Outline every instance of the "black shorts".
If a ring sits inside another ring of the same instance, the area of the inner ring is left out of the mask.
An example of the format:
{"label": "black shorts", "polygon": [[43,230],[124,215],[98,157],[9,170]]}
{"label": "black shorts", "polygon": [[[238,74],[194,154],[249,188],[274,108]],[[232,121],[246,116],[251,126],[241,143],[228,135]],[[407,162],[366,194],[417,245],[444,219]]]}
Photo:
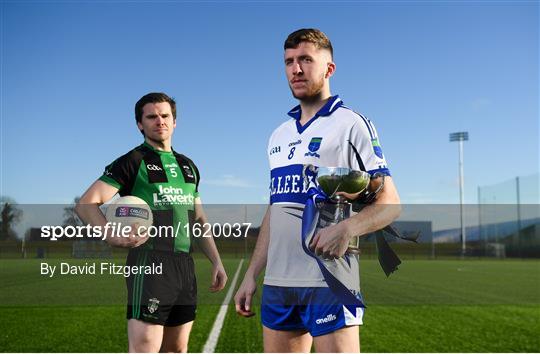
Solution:
{"label": "black shorts", "polygon": [[[197,289],[193,259],[188,253],[174,253],[150,250],[130,250],[127,258],[126,265],[143,270],[141,274],[132,274],[126,278],[128,293],[127,319],[138,319],[146,322],[168,326],[176,326],[195,320]],[[144,270],[154,272],[145,275]],[[159,268],[161,264],[161,273]]]}

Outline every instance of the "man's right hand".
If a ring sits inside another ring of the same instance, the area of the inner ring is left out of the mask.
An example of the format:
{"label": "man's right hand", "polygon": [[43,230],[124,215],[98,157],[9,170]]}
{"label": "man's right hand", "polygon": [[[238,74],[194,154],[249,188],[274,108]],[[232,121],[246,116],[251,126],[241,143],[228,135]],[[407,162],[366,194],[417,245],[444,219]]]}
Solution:
{"label": "man's right hand", "polygon": [[238,314],[244,317],[251,317],[255,315],[255,313],[251,311],[251,306],[252,298],[256,290],[256,280],[251,277],[246,275],[236,294],[234,298],[236,310]]}
{"label": "man's right hand", "polygon": [[139,226],[138,222],[131,225],[131,232],[128,237],[124,237],[120,235],[107,235],[106,242],[113,246],[117,247],[128,248],[134,248],[139,246],[147,241],[148,237],[147,232],[142,233],[138,233]]}

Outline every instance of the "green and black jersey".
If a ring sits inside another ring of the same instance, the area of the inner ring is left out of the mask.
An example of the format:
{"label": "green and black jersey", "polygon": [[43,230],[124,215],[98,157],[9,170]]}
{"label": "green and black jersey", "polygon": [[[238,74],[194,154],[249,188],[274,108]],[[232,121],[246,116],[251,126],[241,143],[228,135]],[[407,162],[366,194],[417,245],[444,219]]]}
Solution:
{"label": "green and black jersey", "polygon": [[190,232],[195,216],[195,200],[198,196],[198,187],[200,176],[198,169],[190,159],[173,151],[169,152],[157,150],[145,142],[116,160],[105,168],[104,174],[99,179],[119,189],[120,196],[133,195],[145,200],[153,211],[154,225],[159,232],[156,236],[151,238],[141,246],[141,248],[172,252],[190,252]]}

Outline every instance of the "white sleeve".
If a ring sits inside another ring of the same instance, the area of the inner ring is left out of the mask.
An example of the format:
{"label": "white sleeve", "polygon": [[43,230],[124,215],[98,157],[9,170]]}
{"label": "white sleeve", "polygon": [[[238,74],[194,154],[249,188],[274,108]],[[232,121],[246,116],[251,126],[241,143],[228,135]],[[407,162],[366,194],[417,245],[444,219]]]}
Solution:
{"label": "white sleeve", "polygon": [[378,137],[376,130],[371,121],[361,115],[358,118],[351,128],[349,144],[349,160],[352,167],[353,168],[368,172],[372,175],[378,172],[389,176],[390,174]]}
{"label": "white sleeve", "polygon": [[267,148],[266,155],[268,159],[269,167],[270,171],[272,168],[272,162],[271,157],[272,153],[271,153],[273,148],[274,148],[274,138],[277,129],[273,131],[269,139],[268,138],[268,143]]}

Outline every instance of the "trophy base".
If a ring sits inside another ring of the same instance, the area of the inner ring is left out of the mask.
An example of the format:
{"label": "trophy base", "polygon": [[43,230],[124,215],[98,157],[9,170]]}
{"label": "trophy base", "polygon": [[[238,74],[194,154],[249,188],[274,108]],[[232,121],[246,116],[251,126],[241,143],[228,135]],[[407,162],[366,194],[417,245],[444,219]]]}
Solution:
{"label": "trophy base", "polygon": [[349,254],[355,255],[359,255],[361,252],[360,248],[356,247],[349,247],[346,252]]}
{"label": "trophy base", "polygon": [[355,255],[359,255],[361,251],[360,250],[359,237],[352,237],[349,242],[348,248],[347,249],[347,253],[350,254]]}

